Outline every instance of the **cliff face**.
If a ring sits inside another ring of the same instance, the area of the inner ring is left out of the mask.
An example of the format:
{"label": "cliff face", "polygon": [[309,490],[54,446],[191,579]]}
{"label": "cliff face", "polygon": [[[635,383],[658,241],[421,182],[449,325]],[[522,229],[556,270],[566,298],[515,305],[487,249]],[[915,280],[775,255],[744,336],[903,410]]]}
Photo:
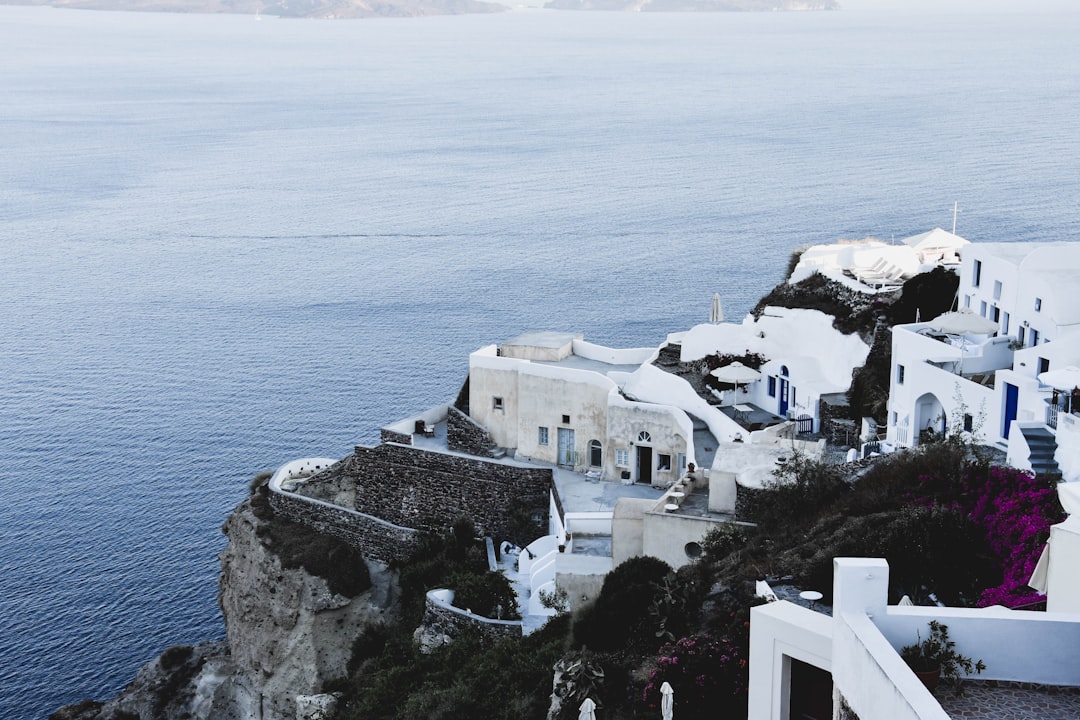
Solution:
{"label": "cliff face", "polygon": [[[392,611],[397,599],[395,582],[384,567],[369,563],[372,587],[352,598],[331,591],[325,579],[311,574],[302,567],[287,568],[259,535],[260,523],[248,499],[237,508],[222,528],[230,540],[222,555],[219,598],[226,624],[227,641],[172,648],[142,668],[134,681],[119,696],[105,703],[86,702],[60,709],[52,718],[91,720],[294,720],[308,713],[297,714],[297,697],[319,694],[325,682],[345,676],[353,640],[366,624],[381,622]],[[301,709],[319,707],[319,701],[301,697]]]}

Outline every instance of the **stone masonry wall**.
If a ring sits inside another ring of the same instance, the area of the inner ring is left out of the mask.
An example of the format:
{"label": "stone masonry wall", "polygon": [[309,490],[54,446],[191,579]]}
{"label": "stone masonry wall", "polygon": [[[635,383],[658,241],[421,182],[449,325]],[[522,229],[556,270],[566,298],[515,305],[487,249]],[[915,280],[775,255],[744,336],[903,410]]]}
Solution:
{"label": "stone masonry wall", "polygon": [[[549,492],[553,482],[553,471],[548,468],[519,467],[461,455],[390,444],[385,444],[372,448],[357,446],[354,454],[343,463],[343,473],[356,483],[356,510],[382,519],[395,525],[438,532],[446,529],[460,516],[469,515],[480,533],[499,538],[506,536],[508,518],[515,509],[547,516]],[[315,483],[310,483],[304,490],[305,494],[315,491]]]}
{"label": "stone masonry wall", "polygon": [[470,615],[438,603],[428,596],[426,600],[425,613],[423,622],[426,632],[456,638],[469,629],[478,629],[484,636],[492,638],[513,637],[522,637],[522,625],[520,621],[509,622],[492,620],[475,615]]}
{"label": "stone masonry wall", "polygon": [[486,456],[490,455],[491,450],[495,448],[495,444],[487,430],[456,408],[451,406],[448,408],[447,423],[447,438],[448,448],[452,451],[465,453],[478,456]]}
{"label": "stone masonry wall", "polygon": [[384,428],[380,430],[380,441],[383,443],[395,443],[407,445],[413,445],[413,440],[412,435],[401,433]]}
{"label": "stone masonry wall", "polygon": [[409,528],[399,527],[340,508],[309,501],[286,492],[270,492],[270,503],[274,511],[293,521],[301,523],[322,533],[344,540],[368,558],[387,563],[404,557],[411,549],[415,540],[416,531]]}

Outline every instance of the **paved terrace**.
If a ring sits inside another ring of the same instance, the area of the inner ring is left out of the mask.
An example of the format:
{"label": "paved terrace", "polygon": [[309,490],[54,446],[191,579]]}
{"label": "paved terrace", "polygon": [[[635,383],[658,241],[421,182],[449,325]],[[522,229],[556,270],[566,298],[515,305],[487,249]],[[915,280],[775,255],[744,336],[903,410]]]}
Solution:
{"label": "paved terrace", "polygon": [[951,689],[940,685],[934,692],[934,696],[951,718],[969,720],[1075,720],[1080,717],[1080,688],[1062,688],[1012,682],[968,680],[964,682],[964,695],[956,696]]}

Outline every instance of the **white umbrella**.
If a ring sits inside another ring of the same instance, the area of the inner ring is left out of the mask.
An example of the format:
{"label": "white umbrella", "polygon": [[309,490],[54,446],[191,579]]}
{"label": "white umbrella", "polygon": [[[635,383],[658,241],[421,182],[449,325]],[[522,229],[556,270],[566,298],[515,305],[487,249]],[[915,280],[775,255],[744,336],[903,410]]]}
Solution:
{"label": "white umbrella", "polygon": [[1059,390],[1069,391],[1080,386],[1080,369],[1075,366],[1068,366],[1061,368],[1047,371],[1039,374],[1037,378],[1039,382],[1050,386]]}
{"label": "white umbrella", "polygon": [[718,324],[724,320],[720,297],[719,293],[714,293],[710,310],[709,321],[714,324]]}
{"label": "white umbrella", "polygon": [[947,312],[930,321],[932,327],[941,332],[955,334],[989,334],[995,332],[998,328],[998,323],[994,321],[976,314],[968,308],[963,308],[959,310]]}
{"label": "white umbrella", "polygon": [[1047,543],[1042,550],[1039,558],[1031,576],[1028,582],[1028,586],[1040,593],[1046,594],[1047,590],[1048,580],[1049,550],[1050,551],[1049,543]]}
{"label": "white umbrella", "polygon": [[673,687],[666,681],[662,684],[661,691],[662,696],[661,707],[663,720],[672,720],[673,716]]}
{"label": "white umbrella", "polygon": [[595,710],[597,705],[590,698],[586,698],[580,706],[579,720],[596,720]]}
{"label": "white umbrella", "polygon": [[745,365],[738,361],[734,361],[728,365],[714,369],[710,374],[719,381],[738,385],[758,381],[761,377],[761,373],[758,371]]}
{"label": "white umbrella", "polygon": [[906,594],[902,596],[902,597],[898,603],[899,606],[913,606],[914,604],[910,597]]}

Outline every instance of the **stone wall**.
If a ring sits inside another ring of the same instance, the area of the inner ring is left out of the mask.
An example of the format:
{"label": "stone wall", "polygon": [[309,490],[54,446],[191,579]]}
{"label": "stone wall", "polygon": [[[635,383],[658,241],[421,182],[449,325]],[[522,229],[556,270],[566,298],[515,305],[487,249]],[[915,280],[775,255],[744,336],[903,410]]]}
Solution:
{"label": "stone wall", "polygon": [[442,643],[451,640],[470,630],[479,630],[483,636],[494,639],[507,637],[520,638],[522,634],[522,621],[506,621],[487,618],[467,612],[440,601],[436,596],[439,591],[428,592],[426,600],[424,617],[420,632],[430,638],[443,638]]}
{"label": "stone wall", "polygon": [[396,443],[406,445],[413,445],[413,440],[412,435],[400,433],[386,428],[380,429],[380,442],[385,443]]}
{"label": "stone wall", "polygon": [[735,516],[737,520],[745,522],[756,522],[755,513],[755,503],[757,502],[762,491],[754,488],[749,488],[737,483],[736,485]]}
{"label": "stone wall", "polygon": [[496,446],[487,430],[456,408],[451,406],[448,410],[447,419],[447,442],[449,450],[479,456],[488,456]]}
{"label": "stone wall", "polygon": [[354,487],[354,510],[385,522],[392,526],[437,532],[444,532],[462,515],[470,517],[480,533],[500,540],[511,535],[513,518],[539,516],[546,528],[553,469],[523,467],[463,455],[394,444],[384,444],[372,448],[360,446],[331,472],[315,477],[297,488],[298,494],[329,502],[340,501],[345,486]]}
{"label": "stone wall", "polygon": [[344,540],[368,558],[385,563],[402,558],[411,550],[417,533],[414,529],[397,526],[379,519],[343,508],[317,502],[285,492],[271,492],[269,498],[274,511],[289,519],[303,524],[319,532]]}

